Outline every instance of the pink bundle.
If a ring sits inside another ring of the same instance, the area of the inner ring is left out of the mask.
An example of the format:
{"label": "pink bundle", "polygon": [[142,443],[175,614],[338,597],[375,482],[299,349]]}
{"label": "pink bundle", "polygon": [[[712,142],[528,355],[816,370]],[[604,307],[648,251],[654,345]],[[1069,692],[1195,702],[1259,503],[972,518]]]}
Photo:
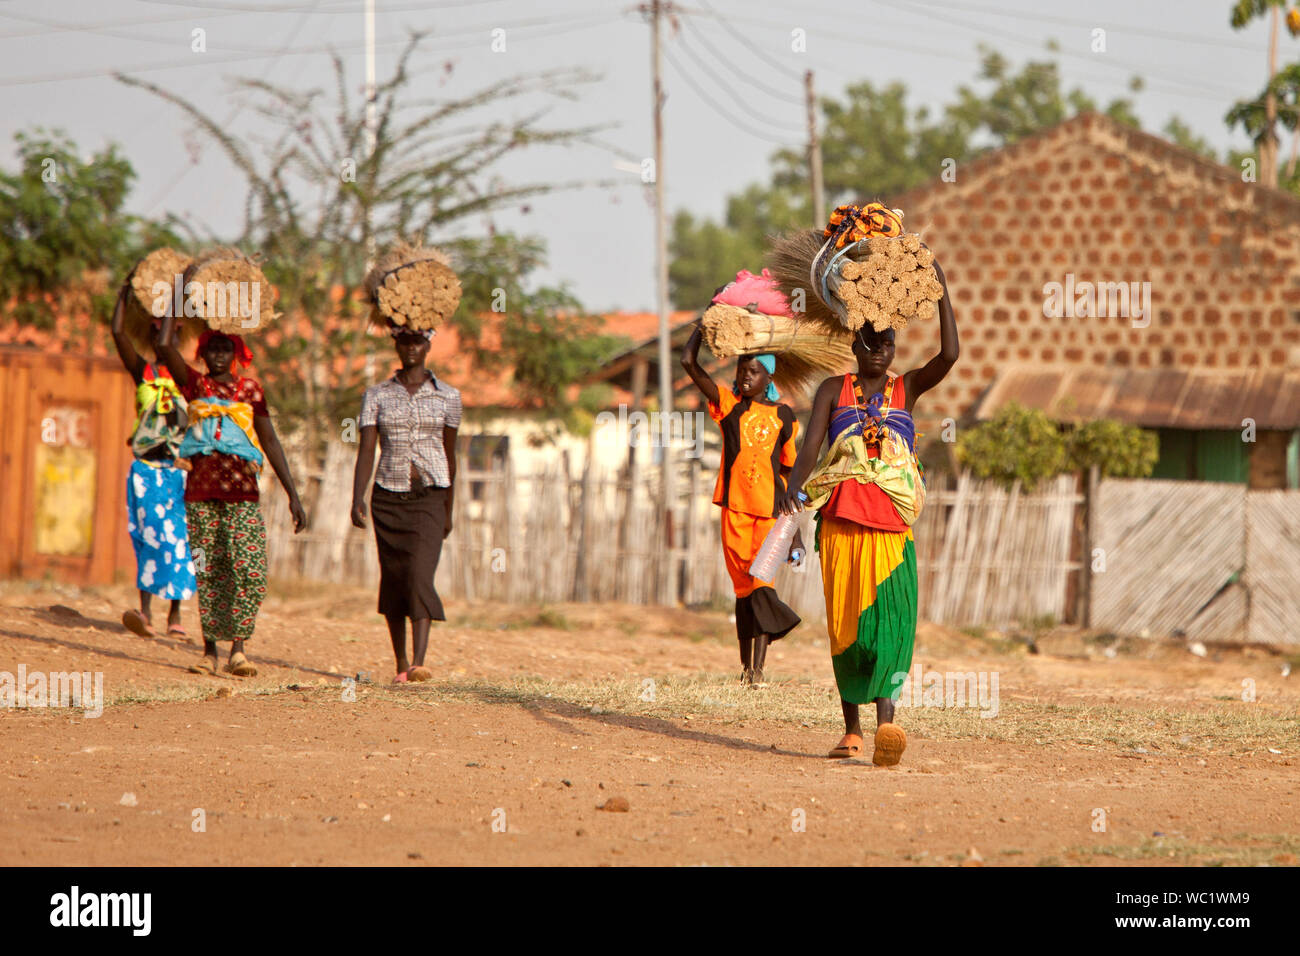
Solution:
{"label": "pink bundle", "polygon": [[739,271],[735,279],[713,298],[711,302],[734,306],[767,315],[793,317],[787,297],[781,291],[769,270],[764,268],[761,275],[755,275],[746,270]]}

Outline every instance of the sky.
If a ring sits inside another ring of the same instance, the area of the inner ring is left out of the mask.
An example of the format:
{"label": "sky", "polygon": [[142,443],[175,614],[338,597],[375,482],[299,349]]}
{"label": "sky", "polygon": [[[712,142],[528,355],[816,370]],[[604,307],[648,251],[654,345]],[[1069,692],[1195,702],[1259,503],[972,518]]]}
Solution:
{"label": "sky", "polygon": [[[728,194],[767,179],[774,150],[807,145],[802,73],[813,69],[818,95],[838,96],[852,82],[906,83],[910,104],[938,114],[977,73],[981,42],[1001,52],[1015,69],[1030,59],[1056,58],[1065,88],[1080,87],[1101,104],[1126,94],[1135,73],[1146,82],[1134,99],[1143,128],[1157,133],[1175,113],[1219,151],[1249,146],[1243,131],[1228,132],[1222,118],[1235,99],[1257,96],[1265,81],[1268,29],[1263,19],[1238,32],[1229,27],[1230,0],[1092,0],[1087,5],[1053,0],[857,0],[840,6],[825,0],[683,0],[664,32],[664,185],[669,215],[686,208],[698,217],[720,218]],[[0,163],[14,168],[13,134],[38,127],[66,131],[84,154],[116,142],[139,177],[126,204],[130,212],[157,217],[173,212],[202,234],[232,239],[241,228],[247,182],[224,154],[208,145],[180,109],[112,78],[119,71],[166,86],[203,108],[236,136],[255,142],[270,128],[232,95],[232,81],[243,78],[332,93],[331,49],[344,58],[351,95],[360,97],[364,82],[364,0],[0,0]],[[567,286],[590,310],[655,309],[653,193],[641,181],[641,160],[653,155],[650,27],[629,0],[376,0],[377,74],[383,81],[412,30],[429,34],[412,62],[419,96],[434,100],[462,96],[516,74],[579,67],[599,76],[573,102],[547,93],[478,110],[475,121],[498,123],[543,108],[551,126],[601,126],[593,145],[533,148],[504,159],[493,172],[506,182],[578,184],[458,225],[458,235],[511,230],[545,239],[549,264],[535,279]],[[1279,63],[1295,60],[1300,41],[1282,29]],[[1096,29],[1105,29],[1105,52],[1092,50]],[[191,49],[195,29],[204,31],[205,52]]]}

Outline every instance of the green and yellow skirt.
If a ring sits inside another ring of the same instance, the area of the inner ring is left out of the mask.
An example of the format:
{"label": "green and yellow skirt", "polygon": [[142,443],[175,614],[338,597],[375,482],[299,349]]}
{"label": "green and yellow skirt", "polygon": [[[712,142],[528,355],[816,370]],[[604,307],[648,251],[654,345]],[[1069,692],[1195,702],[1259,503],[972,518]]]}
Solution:
{"label": "green and yellow skirt", "polygon": [[846,702],[861,704],[895,696],[911,667],[917,620],[917,569],[913,531],[894,532],[875,529],[820,514],[817,542],[820,555],[833,666],[839,693]]}

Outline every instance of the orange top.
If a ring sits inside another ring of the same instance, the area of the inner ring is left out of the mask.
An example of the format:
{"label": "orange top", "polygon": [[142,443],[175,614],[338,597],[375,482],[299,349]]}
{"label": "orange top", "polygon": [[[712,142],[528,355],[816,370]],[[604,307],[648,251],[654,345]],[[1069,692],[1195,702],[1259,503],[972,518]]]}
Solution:
{"label": "orange top", "polygon": [[708,403],[709,415],[722,427],[723,455],[713,498],[714,503],[731,510],[764,517],[775,517],[776,499],[786,491],[786,484],[780,473],[780,466],[792,466],[796,457],[795,440],[799,426],[792,409],[784,404],[767,404],[739,397],[728,388],[719,386],[719,403]]}
{"label": "orange top", "polygon": [[[867,484],[854,480],[847,480],[839,483],[822,509],[823,514],[869,527],[889,531],[907,531],[909,526],[903,520],[886,492],[874,483]],[[891,408],[905,408],[906,396],[901,376],[892,375],[885,389],[881,411]],[[846,372],[833,414],[837,410],[858,405],[853,373]],[[867,443],[867,455],[871,458],[880,457],[879,443]]]}

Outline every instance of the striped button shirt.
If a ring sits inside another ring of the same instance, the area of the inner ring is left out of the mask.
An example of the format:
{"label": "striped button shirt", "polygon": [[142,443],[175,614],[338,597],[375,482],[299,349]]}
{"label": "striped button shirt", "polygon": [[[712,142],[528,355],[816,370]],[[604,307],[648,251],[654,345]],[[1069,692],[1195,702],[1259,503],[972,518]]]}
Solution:
{"label": "striped button shirt", "polygon": [[462,402],[459,390],[436,379],[431,372],[413,396],[395,376],[369,388],[364,392],[359,427],[377,426],[381,452],[375,481],[384,489],[395,492],[411,492],[411,467],[413,463],[425,486],[449,487],[451,483],[448,464],[443,443],[443,427],[458,428],[461,422]]}

